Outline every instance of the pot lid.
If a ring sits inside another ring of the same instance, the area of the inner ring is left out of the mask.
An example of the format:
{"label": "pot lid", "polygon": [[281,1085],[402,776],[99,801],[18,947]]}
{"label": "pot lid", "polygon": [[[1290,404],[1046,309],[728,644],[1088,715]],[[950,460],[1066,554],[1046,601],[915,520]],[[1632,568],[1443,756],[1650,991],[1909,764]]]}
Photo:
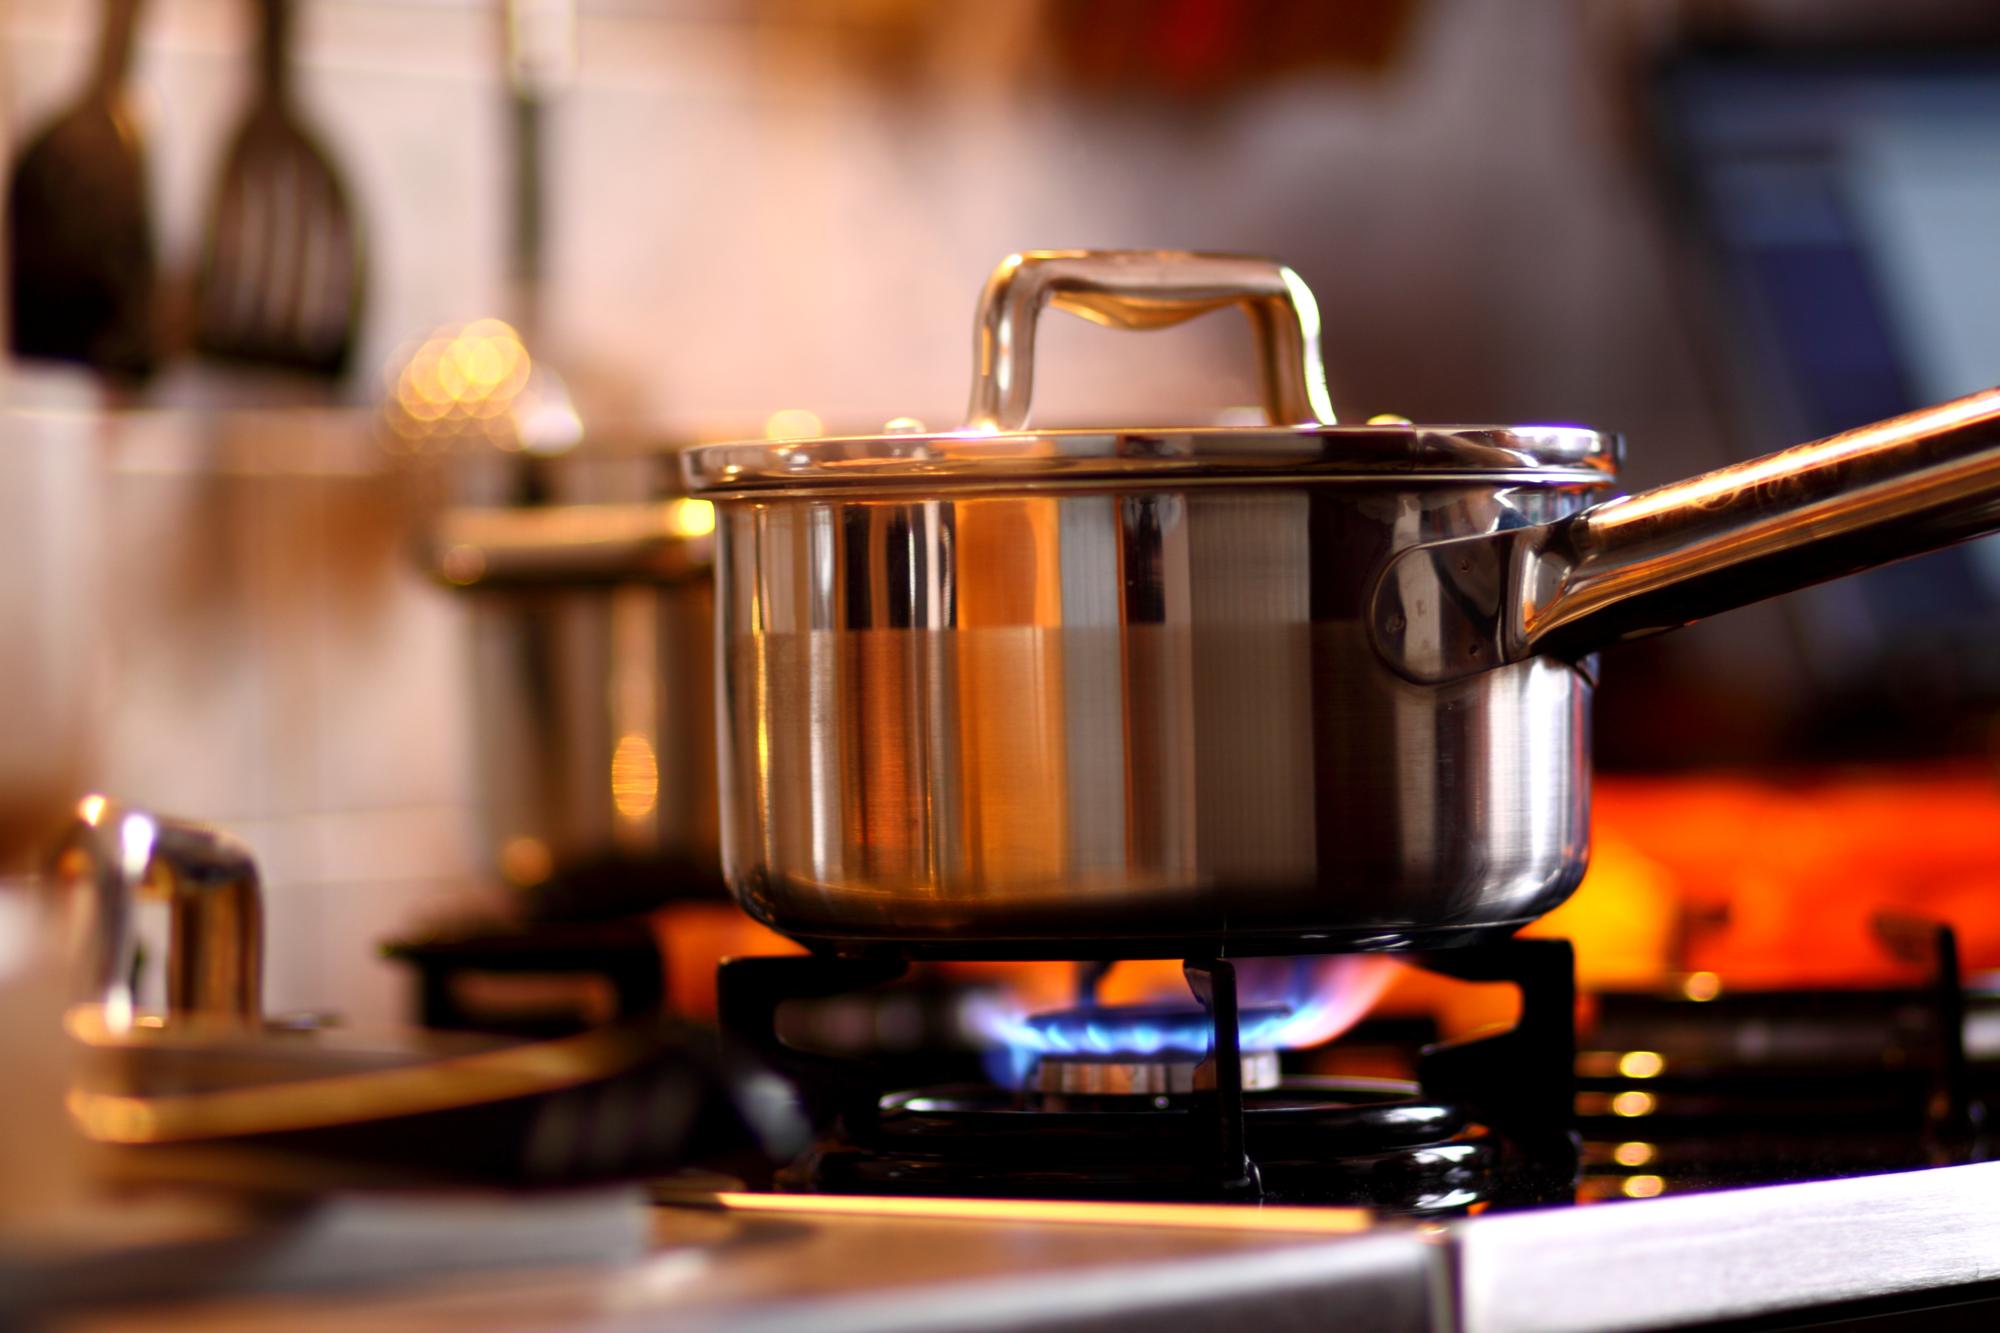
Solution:
{"label": "pot lid", "polygon": [[[1523,484],[1606,485],[1613,481],[1622,448],[1618,436],[1571,425],[1435,426],[1378,418],[1363,426],[1339,426],[1326,391],[1316,301],[1296,272],[1272,260],[1257,257],[1156,251],[1034,251],[1008,257],[987,282],[976,319],[973,388],[965,424],[956,430],[699,446],[684,453],[683,468],[690,491],[723,495],[807,488],[875,489],[1008,487],[1028,483],[1320,479],[1508,479]],[[1252,426],[1143,426],[1072,429],[1030,428],[1034,334],[1039,313],[1047,304],[1110,328],[1159,329],[1231,305],[1244,310],[1257,341],[1267,424]]]}

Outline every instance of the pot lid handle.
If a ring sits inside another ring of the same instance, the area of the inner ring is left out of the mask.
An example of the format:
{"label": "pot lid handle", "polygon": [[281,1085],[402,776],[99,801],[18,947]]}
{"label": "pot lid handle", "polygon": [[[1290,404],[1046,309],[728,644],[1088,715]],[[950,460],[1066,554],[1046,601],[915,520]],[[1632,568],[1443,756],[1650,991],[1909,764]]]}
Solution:
{"label": "pot lid handle", "polygon": [[1042,307],[1048,304],[1104,326],[1133,330],[1160,329],[1230,305],[1243,309],[1257,342],[1265,408],[1274,425],[1336,425],[1319,350],[1320,315],[1310,289],[1292,269],[1268,258],[1192,252],[1049,250],[1015,253],[1000,264],[985,286],[976,322],[973,386],[964,429],[992,433],[1025,429],[1031,409],[1035,325]]}

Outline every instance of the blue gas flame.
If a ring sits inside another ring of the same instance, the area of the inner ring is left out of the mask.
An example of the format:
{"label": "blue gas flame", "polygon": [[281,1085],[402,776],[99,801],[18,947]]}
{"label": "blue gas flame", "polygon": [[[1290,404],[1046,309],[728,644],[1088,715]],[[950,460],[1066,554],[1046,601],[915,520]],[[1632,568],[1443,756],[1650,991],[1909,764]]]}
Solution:
{"label": "blue gas flame", "polygon": [[[1214,1032],[1206,1010],[1184,1000],[1154,1005],[1099,1005],[1030,1014],[995,996],[969,1014],[973,1026],[993,1047],[987,1060],[989,1076],[1007,1086],[1019,1086],[1043,1056],[1104,1058],[1182,1055],[1200,1060],[1208,1053]],[[1246,960],[1237,966],[1247,993],[1239,1020],[1239,1042],[1244,1051],[1280,1050],[1319,1044],[1351,1026],[1379,995],[1393,973],[1393,965],[1380,958],[1340,957],[1303,960]]]}
{"label": "blue gas flame", "polygon": [[[996,1009],[980,1026],[1001,1044],[988,1063],[991,1076],[1012,1086],[1021,1083],[1041,1058],[1050,1055],[1087,1058],[1148,1057],[1180,1055],[1199,1060],[1209,1052],[1214,1028],[1208,1012],[1198,1007],[1138,1006],[1098,1006],[1025,1016]],[[1317,1028],[1320,1017],[1311,1001],[1300,1008],[1276,1007],[1249,1009],[1240,1014],[1239,1042],[1245,1052],[1283,1049],[1292,1035]]]}
{"label": "blue gas flame", "polygon": [[[1210,1047],[1213,1029],[1210,1015],[1200,1007],[1175,1008],[1160,1006],[1101,1006],[1033,1015],[1005,1022],[996,1033],[1007,1045],[1023,1047],[1033,1053],[1109,1057],[1127,1054],[1146,1056],[1168,1053],[1204,1056]],[[1283,1047],[1287,1030],[1312,1020],[1312,1015],[1283,1006],[1251,1010],[1240,1015],[1239,1039],[1244,1050],[1268,1050]]]}

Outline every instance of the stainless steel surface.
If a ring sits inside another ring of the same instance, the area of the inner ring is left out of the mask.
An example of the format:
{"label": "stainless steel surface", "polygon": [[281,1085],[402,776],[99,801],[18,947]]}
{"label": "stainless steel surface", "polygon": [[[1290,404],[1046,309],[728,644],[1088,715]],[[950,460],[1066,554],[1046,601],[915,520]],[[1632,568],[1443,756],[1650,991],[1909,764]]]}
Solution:
{"label": "stainless steel surface", "polygon": [[[679,1036],[627,1023],[551,1040],[524,1042],[459,1033],[299,1034],[248,1029],[235,1038],[204,1032],[183,1043],[170,1032],[98,1030],[86,1019],[72,1025],[91,1045],[96,1060],[68,1101],[77,1128],[95,1142],[136,1146],[204,1142],[373,1124],[542,1097],[602,1083],[679,1053]],[[599,1169],[652,1133],[662,1142],[686,1131],[700,1086],[682,1067],[685,1082],[654,1104],[655,1119],[616,1115],[596,1147]],[[544,1131],[546,1155],[533,1163],[553,1176],[567,1171],[566,1155],[583,1146],[589,1127],[557,1123]],[[532,1134],[532,1126],[486,1126],[496,1135]],[[403,1160],[407,1178],[426,1174],[426,1162]],[[475,1137],[482,1131],[475,1120],[459,1127]],[[458,1145],[477,1159],[478,1143]],[[364,1150],[355,1160],[365,1162],[376,1155]],[[459,1165],[438,1160],[439,1171]]]}
{"label": "stainless steel surface", "polygon": [[[1550,428],[1354,428],[994,433],[990,431],[692,450],[688,480],[718,500],[725,874],[752,915],[801,939],[924,950],[1030,954],[1085,937],[1117,953],[1154,957],[1209,943],[1398,948],[1514,929],[1563,901],[1585,869],[1591,667],[1571,663],[1622,623],[1612,601],[1659,621],[1706,598],[1725,605],[2000,525],[2000,442],[1983,397],[1592,511],[1617,451],[1609,436]],[[1552,621],[1544,639],[1501,650],[1455,634],[1446,594],[1496,618],[1517,592],[1498,553],[1534,549],[1545,533],[1579,542],[1568,641]],[[1151,266],[1106,260],[1097,312],[1137,302],[1129,328],[1223,305],[1208,258],[1167,255]],[[1018,363],[1030,301],[1009,269],[987,296],[1020,307],[1011,325],[983,309],[977,380],[995,373],[990,331],[1009,328]],[[973,398],[1014,420],[1005,386],[980,385]],[[1458,656],[1480,669],[1423,671],[1422,651]],[[1270,322],[1269,282],[1258,278],[1241,295]],[[1063,254],[1062,272],[1091,271],[1089,258]],[[1198,281],[1159,277],[1192,264]],[[1715,591],[1731,569],[1743,586]]]}
{"label": "stainless steel surface", "polygon": [[1256,338],[1265,407],[1272,424],[1334,425],[1318,341],[1320,316],[1310,290],[1290,268],[1258,257],[1148,252],[1041,251],[1009,256],[991,276],[983,294],[975,335],[975,376],[964,429],[984,433],[1024,430],[1031,412],[1035,328],[1040,311],[1048,304],[1104,326],[1136,330],[1168,327],[1213,310],[1236,307],[1244,311]]}
{"label": "stainless steel surface", "polygon": [[[1222,1218],[1214,1206],[1163,1205],[1130,1209],[946,1200],[934,1215],[899,1208],[941,1201],[735,1195],[711,1206],[656,1208],[654,1250],[644,1261],[511,1275],[509,1279],[369,1293],[351,1286],[306,1299],[133,1312],[115,1326],[137,1328],[224,1323],[340,1330],[373,1323],[431,1328],[511,1328],[728,1330],[732,1333],[888,1333],[905,1330],[1156,1330],[1160,1328],[1317,1328],[1336,1312],[1343,1333],[1401,1333],[1450,1327],[1444,1249],[1408,1229],[1363,1231],[1368,1222],[1350,1209],[1239,1209]],[[828,1205],[824,1214],[762,1207],[773,1201]]]}
{"label": "stainless steel surface", "polygon": [[652,1248],[652,1212],[638,1186],[616,1185],[509,1198],[501,1208],[489,1193],[420,1191],[330,1192],[315,1201],[198,1194],[196,1203],[152,1189],[141,1202],[105,1203],[97,1234],[81,1239],[53,1239],[28,1252],[0,1248],[0,1323],[8,1327],[126,1327],[181,1323],[191,1302],[330,1298],[439,1286],[449,1276],[479,1274],[488,1287],[498,1275],[570,1265],[639,1264]]}
{"label": "stainless steel surface", "polygon": [[[1587,430],[1444,431],[1386,428],[945,436],[692,451],[690,480],[731,477],[718,503],[726,873],[753,915],[801,937],[1007,949],[1086,936],[1142,953],[1189,939],[1313,938],[1362,947],[1523,923],[1562,900],[1583,871],[1588,682],[1565,664],[1535,659],[1444,690],[1410,684],[1383,666],[1362,619],[1368,575],[1409,544],[1551,521],[1576,511],[1609,479],[1615,442]],[[1160,323],[1185,293],[1165,283],[1147,296]],[[795,495],[756,489],[786,473],[801,479]],[[954,469],[906,499],[927,468]]]}
{"label": "stainless steel surface", "polygon": [[2000,389],[1993,389],[1586,510],[1551,524],[1459,539],[1406,551],[1390,564],[1376,590],[1371,619],[1385,658],[1413,679],[1428,682],[1456,679],[1540,653],[1575,658],[1613,642],[1671,628],[1784,591],[1920,553],[2000,527]]}
{"label": "stainless steel surface", "polygon": [[811,1138],[786,1086],[759,1065],[657,1020],[611,1024],[570,1036],[522,1043],[449,1032],[317,1034],[246,1027],[117,1025],[107,1008],[72,1009],[66,1027],[86,1045],[87,1059],[64,1101],[74,1128],[90,1141],[120,1151],[104,1163],[119,1179],[311,1192],[448,1182],[478,1186],[556,1188],[659,1176],[712,1157],[755,1162],[781,1161],[803,1150]]}
{"label": "stainless steel surface", "polygon": [[167,962],[168,1017],[179,1020],[256,1020],[261,1012],[262,922],[258,872],[248,848],[222,830],[157,817],[92,795],[82,802],[77,819],[59,847],[51,880],[78,910],[75,944],[79,957],[81,1000],[100,1005],[113,1027],[129,1026],[134,1010],[132,979],[137,956],[136,911],[142,893],[162,892],[170,905],[171,932]]}
{"label": "stainless steel surface", "polygon": [[[407,1029],[357,1030],[334,1027],[295,1032],[276,1025],[136,1025],[120,1030],[112,1028],[103,1009],[83,1008],[70,1013],[68,1027],[85,1051],[76,1082],[78,1108],[88,1108],[82,1093],[154,1099],[311,1083],[322,1091],[343,1087],[326,1080],[420,1068],[522,1046],[519,1040],[471,1033]],[[353,1106],[352,1098],[341,1107],[322,1096],[319,1112],[337,1116]],[[119,1127],[129,1136],[135,1128],[127,1122]]]}
{"label": "stainless steel surface", "polygon": [[1673,1328],[1807,1311],[1842,1302],[1948,1289],[1995,1278],[1993,1256],[2000,1247],[2000,1163],[1947,1168],[1471,1219],[1453,1224],[1462,1333],[1613,1333],[1617,1330]]}
{"label": "stainless steel surface", "polygon": [[1583,505],[1585,488],[1473,484],[1402,491],[1296,487],[978,497],[921,502],[807,501],[721,505],[718,631],[725,636],[723,792],[726,872],[752,914],[796,935],[966,944],[1084,937],[1147,941],[1269,934],[1390,945],[1419,932],[1524,923],[1561,901],[1583,871],[1589,681],[1567,665],[1540,657],[1442,688],[1412,685],[1382,664],[1363,624],[1367,573],[1415,540],[1554,519]]}
{"label": "stainless steel surface", "polygon": [[707,445],[686,451],[684,472],[691,488],[718,499],[840,493],[881,496],[1045,489],[1062,484],[1207,485],[1229,480],[1281,484],[1306,480],[1402,481],[1410,478],[1551,484],[1609,485],[1623,447],[1616,435],[1567,426],[1431,426],[1379,424],[1335,427],[1191,427],[1041,428],[1010,434],[889,435]]}
{"label": "stainless steel surface", "polygon": [[[1897,1297],[1941,1306],[1990,1282],[2000,1223],[2000,1165],[1988,1164],[1615,1204],[1496,1213],[1424,1227],[1329,1209],[1266,1207],[1217,1216],[1215,1207],[1029,1204],[955,1199],[860,1199],[835,1196],[720,1196],[709,1206],[656,1209],[655,1252],[641,1263],[513,1276],[508,1282],[372,1294],[347,1286],[313,1301],[183,1307],[169,1325],[235,1315],[236,1323],[334,1329],[372,1322],[473,1328],[630,1326],[648,1320],[686,1329],[808,1330],[1230,1327],[1319,1328],[1337,1316],[1341,1329],[1467,1333],[1551,1333],[1678,1328],[1769,1319],[1775,1327],[1844,1318],[1843,1302]],[[1940,1311],[1939,1327],[1976,1327],[1974,1311]],[[137,1311],[121,1327],[160,1327]]]}
{"label": "stainless steel surface", "polygon": [[883,1289],[808,1302],[773,1300],[694,1310],[684,1328],[751,1333],[810,1330],[814,1333],[953,1333],[1029,1329],[1098,1333],[1152,1333],[1164,1324],[1222,1328],[1315,1328],[1336,1317],[1343,1333],[1412,1333],[1449,1327],[1438,1254],[1416,1236],[1392,1232],[1309,1243],[1270,1241],[1254,1250],[1218,1253],[1219,1242],[1170,1258],[1157,1235],[1149,1246],[1155,1253],[1123,1263],[1081,1263],[1052,1257],[1066,1243],[1089,1253],[1090,1241],[1068,1226],[1018,1238],[1012,1249],[1034,1274],[1031,1281],[1011,1265],[948,1283],[898,1283]]}
{"label": "stainless steel surface", "polygon": [[[1212,1070],[1204,1077],[1205,1061],[1197,1055],[1180,1057],[1164,1054],[1152,1057],[1132,1056],[1124,1058],[1043,1056],[1037,1066],[1032,1084],[1040,1093],[1085,1096],[1182,1096],[1213,1086]],[[1260,1091],[1276,1087],[1280,1080],[1279,1057],[1275,1051],[1249,1051],[1241,1054],[1242,1088],[1246,1091]]]}

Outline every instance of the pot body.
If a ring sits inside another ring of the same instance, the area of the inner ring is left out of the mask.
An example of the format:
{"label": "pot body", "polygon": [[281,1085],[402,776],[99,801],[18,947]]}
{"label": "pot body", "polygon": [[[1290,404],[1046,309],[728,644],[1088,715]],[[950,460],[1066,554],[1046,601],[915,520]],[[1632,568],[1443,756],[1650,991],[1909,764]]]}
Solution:
{"label": "pot body", "polygon": [[1538,656],[1437,685],[1415,683],[1387,667],[1367,624],[1373,583],[1393,555],[1414,545],[1551,522],[1586,506],[1597,487],[1438,478],[1020,487],[926,498],[799,493],[731,499],[719,504],[717,595],[724,872],[745,908],[766,924],[806,942],[852,950],[1069,956],[1147,956],[1226,946],[1232,951],[1431,946],[1513,929],[1561,903],[1581,878],[1587,860],[1589,677],[1564,661]]}

